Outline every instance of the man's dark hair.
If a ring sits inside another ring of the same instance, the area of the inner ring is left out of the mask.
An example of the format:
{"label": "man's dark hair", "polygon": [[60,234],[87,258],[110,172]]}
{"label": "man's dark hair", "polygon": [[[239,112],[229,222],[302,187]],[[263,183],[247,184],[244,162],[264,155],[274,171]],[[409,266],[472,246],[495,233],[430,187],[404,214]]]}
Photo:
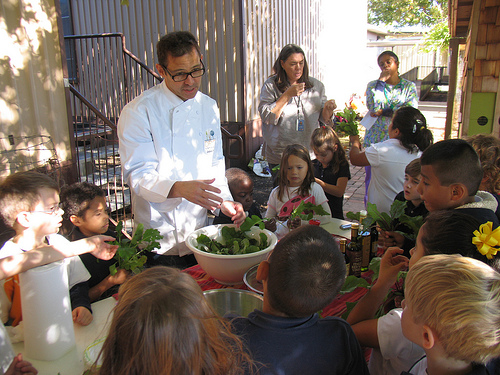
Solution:
{"label": "man's dark hair", "polygon": [[474,196],[477,192],[483,177],[483,172],[478,155],[472,146],[464,140],[460,139],[448,139],[436,143],[428,147],[423,153],[421,157],[421,166],[431,165],[442,186],[449,186],[453,184],[460,183],[467,188],[469,196]]}
{"label": "man's dark hair", "polygon": [[175,31],[162,36],[157,44],[157,50],[158,64],[166,66],[167,64],[167,59],[168,55],[175,57],[179,57],[192,52],[193,47],[197,52],[201,56],[200,48],[197,40],[194,35],[187,31]]}
{"label": "man's dark hair", "polygon": [[293,230],[278,242],[269,259],[269,271],[267,283],[267,297],[272,307],[290,317],[304,317],[319,311],[329,304],[337,295],[345,280],[345,262],[337,244],[329,232],[318,226],[305,225]]}

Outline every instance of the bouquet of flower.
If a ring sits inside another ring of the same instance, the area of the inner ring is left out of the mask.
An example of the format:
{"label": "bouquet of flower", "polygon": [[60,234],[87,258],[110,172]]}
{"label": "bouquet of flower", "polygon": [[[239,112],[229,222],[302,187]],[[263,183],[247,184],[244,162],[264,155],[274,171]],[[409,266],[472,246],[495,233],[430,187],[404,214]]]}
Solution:
{"label": "bouquet of flower", "polygon": [[358,135],[359,133],[358,127],[359,123],[359,116],[357,112],[352,108],[347,107],[342,111],[335,113],[335,121],[336,125],[335,130],[340,135]]}

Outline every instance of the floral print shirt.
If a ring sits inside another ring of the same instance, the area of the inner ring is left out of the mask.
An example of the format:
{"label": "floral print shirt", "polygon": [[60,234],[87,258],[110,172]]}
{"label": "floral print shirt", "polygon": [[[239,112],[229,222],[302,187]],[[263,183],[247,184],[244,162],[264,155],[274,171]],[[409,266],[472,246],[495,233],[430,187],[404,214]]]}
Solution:
{"label": "floral print shirt", "polygon": [[[381,142],[388,139],[388,128],[392,118],[393,112],[401,107],[408,105],[418,109],[418,97],[415,83],[402,78],[400,78],[400,82],[393,86],[379,80],[372,81],[367,85],[366,94],[367,106],[370,112],[375,112],[381,109],[383,110],[382,115],[378,117],[376,121],[373,125],[366,133],[364,139],[364,146],[367,147],[373,144]],[[368,117],[371,114],[367,113]]]}

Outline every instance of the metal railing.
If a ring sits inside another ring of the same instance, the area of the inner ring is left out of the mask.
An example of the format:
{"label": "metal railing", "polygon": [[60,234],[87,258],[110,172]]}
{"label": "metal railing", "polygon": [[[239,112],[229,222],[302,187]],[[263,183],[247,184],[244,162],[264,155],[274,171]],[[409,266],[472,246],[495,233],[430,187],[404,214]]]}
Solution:
{"label": "metal railing", "polygon": [[421,83],[420,94],[420,100],[425,100],[425,99],[433,89],[437,85],[446,85],[448,84],[446,80],[445,71],[446,67],[436,67],[431,70],[429,74],[423,79]]}

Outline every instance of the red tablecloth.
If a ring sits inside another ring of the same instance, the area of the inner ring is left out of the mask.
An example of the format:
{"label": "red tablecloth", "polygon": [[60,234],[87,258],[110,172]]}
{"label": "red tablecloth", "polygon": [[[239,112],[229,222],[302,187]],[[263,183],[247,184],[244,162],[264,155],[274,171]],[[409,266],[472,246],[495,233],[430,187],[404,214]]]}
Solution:
{"label": "red tablecloth", "polygon": [[[340,295],[336,298],[326,307],[322,310],[322,316],[336,316],[340,317],[346,311],[346,302],[356,302],[367,292],[367,288],[357,288],[352,292],[342,295]],[[242,284],[230,286],[221,284],[217,282],[210,276],[198,265],[188,268],[183,271],[189,273],[198,283],[203,291],[213,289],[229,288],[249,290],[245,284]],[[368,277],[370,277],[373,272],[369,271],[363,275],[368,281],[372,280]]]}

